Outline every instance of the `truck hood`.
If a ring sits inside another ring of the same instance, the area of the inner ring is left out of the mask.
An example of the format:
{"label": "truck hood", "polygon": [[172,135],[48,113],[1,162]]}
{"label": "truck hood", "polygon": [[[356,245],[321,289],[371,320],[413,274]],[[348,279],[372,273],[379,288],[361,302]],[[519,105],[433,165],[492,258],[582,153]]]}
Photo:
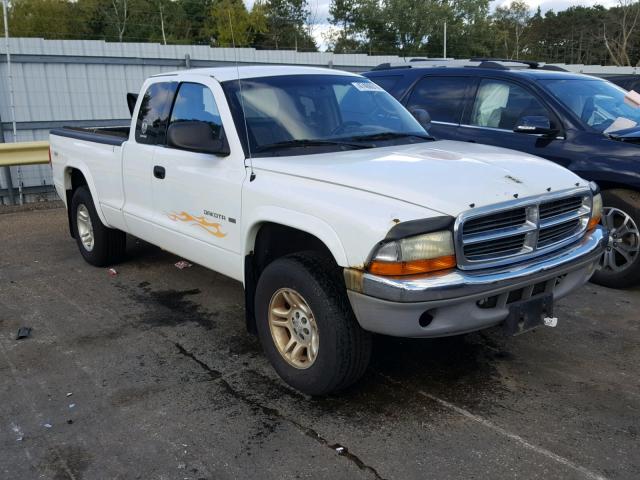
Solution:
{"label": "truck hood", "polygon": [[471,203],[478,207],[520,198],[577,187],[588,183],[568,170],[544,159],[513,150],[463,142],[443,140],[425,143],[302,156],[253,158],[254,169],[263,170],[325,182],[365,191],[414,204],[448,215],[455,216],[470,208]]}

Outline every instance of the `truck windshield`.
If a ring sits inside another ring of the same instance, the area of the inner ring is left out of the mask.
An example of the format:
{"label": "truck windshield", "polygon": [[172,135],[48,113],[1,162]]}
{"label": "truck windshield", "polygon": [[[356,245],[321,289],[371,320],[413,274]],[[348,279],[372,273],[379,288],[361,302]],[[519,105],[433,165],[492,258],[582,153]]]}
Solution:
{"label": "truck windshield", "polygon": [[635,127],[640,124],[640,107],[628,98],[628,92],[621,88],[605,80],[587,78],[583,79],[541,80],[542,84],[562,103],[571,110],[584,122],[589,126],[600,132],[611,133]]}
{"label": "truck windshield", "polygon": [[[431,139],[423,128],[404,107],[380,87],[369,80],[361,77],[338,75],[288,75],[245,79],[229,81],[222,84],[233,114],[235,123],[246,152],[249,147],[252,156],[295,155],[421,142]],[[245,135],[245,114],[247,134]]]}

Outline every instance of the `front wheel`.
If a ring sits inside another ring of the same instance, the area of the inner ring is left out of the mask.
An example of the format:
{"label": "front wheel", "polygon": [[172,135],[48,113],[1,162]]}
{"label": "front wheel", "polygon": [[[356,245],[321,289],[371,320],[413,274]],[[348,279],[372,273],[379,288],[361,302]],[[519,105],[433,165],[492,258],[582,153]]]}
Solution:
{"label": "front wheel", "polygon": [[603,256],[600,270],[596,272],[592,278],[592,282],[611,288],[626,288],[637,284],[640,280],[640,234],[638,226],[640,225],[640,193],[621,189],[605,190],[602,194],[604,207],[602,222],[609,232],[609,243]]}
{"label": "front wheel", "polygon": [[371,350],[371,335],[360,327],[352,311],[337,268],[324,257],[311,252],[288,256],[274,261],[265,268],[258,281],[255,306],[258,335],[266,355],[282,379],[297,390],[310,395],[324,395],[344,389],[358,380],[363,374],[368,366]]}

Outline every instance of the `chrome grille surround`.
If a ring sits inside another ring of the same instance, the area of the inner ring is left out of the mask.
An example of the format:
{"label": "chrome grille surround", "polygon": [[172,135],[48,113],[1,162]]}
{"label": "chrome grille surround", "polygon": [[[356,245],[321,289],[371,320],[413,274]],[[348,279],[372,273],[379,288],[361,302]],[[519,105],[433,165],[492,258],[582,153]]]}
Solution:
{"label": "chrome grille surround", "polygon": [[459,268],[467,270],[497,267],[525,260],[557,250],[578,240],[584,235],[591,214],[592,202],[592,193],[588,187],[580,187],[547,194],[519,199],[466,211],[459,215],[454,226],[454,240],[457,260]]}

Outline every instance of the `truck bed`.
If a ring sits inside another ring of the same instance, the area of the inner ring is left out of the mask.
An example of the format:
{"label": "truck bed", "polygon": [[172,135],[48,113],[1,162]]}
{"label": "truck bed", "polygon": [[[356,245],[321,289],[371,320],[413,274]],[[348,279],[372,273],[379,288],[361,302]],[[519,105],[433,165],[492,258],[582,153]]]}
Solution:
{"label": "truck bed", "polygon": [[65,127],[51,130],[50,134],[59,136],[72,138],[97,143],[120,146],[129,138],[130,126],[122,126],[120,127],[93,127],[89,128],[75,127]]}

